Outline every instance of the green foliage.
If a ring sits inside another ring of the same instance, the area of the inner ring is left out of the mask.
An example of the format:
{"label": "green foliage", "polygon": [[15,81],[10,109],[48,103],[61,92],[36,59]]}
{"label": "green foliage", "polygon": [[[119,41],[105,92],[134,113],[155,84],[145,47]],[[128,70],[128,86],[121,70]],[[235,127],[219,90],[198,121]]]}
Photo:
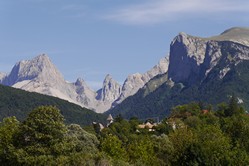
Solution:
{"label": "green foliage", "polygon": [[129,155],[130,160],[136,164],[142,161],[144,165],[158,165],[158,162],[156,156],[155,158],[154,145],[150,137],[142,136],[144,137],[136,137],[131,140],[127,146],[127,151]]}
{"label": "green foliage", "polygon": [[26,165],[43,165],[47,162],[49,163],[53,161],[61,162],[61,160],[65,160],[64,156],[65,152],[69,151],[69,144],[64,140],[64,136],[67,131],[66,127],[64,123],[64,119],[57,108],[49,106],[45,107],[43,106],[35,109],[29,114],[27,119],[20,125],[20,131],[17,135],[17,140],[13,143],[16,149],[16,153],[12,154],[16,158],[16,162]]}
{"label": "green foliage", "polygon": [[22,144],[27,145],[44,145],[49,146],[62,141],[63,137],[66,132],[66,127],[64,124],[64,119],[57,108],[51,106],[47,106],[47,107],[42,106],[35,109],[29,114],[27,119],[22,123],[21,128],[21,137],[20,139]]}
{"label": "green foliage", "polygon": [[12,142],[13,144],[15,137],[14,139],[15,134],[19,132],[19,128],[20,122],[14,117],[10,117],[8,118],[4,118],[2,123],[0,123],[0,163],[4,163],[7,162],[10,156],[8,154],[12,153],[12,151],[14,148]]}
{"label": "green foliage", "polygon": [[197,129],[201,128],[201,127],[203,123],[201,119],[197,116],[191,116],[189,117],[184,121],[186,125],[190,127],[191,128]]}
{"label": "green foliage", "polygon": [[190,116],[196,116],[201,114],[201,109],[199,105],[200,104],[194,103],[189,103],[191,104],[182,105],[174,107],[171,112],[171,117],[179,118],[184,119],[185,119]]}
{"label": "green foliage", "polygon": [[[172,115],[165,119],[150,131],[147,127],[143,129],[138,126],[143,122],[136,118],[132,118],[128,121],[119,116],[109,127],[104,129],[96,136],[93,131],[93,127],[82,127],[77,124],[66,125],[64,122],[64,117],[56,107],[48,106],[39,107],[30,112],[27,118],[21,123],[14,117],[5,118],[0,124],[0,165],[7,165],[73,165],[93,166],[91,165],[122,166],[130,165],[139,166],[178,165],[249,165],[249,116],[237,106],[232,105],[230,101],[229,104],[223,104],[218,108],[219,112],[207,111],[202,111],[203,107],[196,103],[192,103],[172,108]],[[223,112],[228,109],[231,109],[232,115],[227,115]]]}
{"label": "green foliage", "polygon": [[78,125],[71,125],[67,127],[64,123],[64,117],[62,116],[57,108],[50,106],[35,108],[31,113],[30,113],[26,120],[20,123],[17,121],[15,117],[7,118],[0,124],[0,163],[6,165],[95,165],[102,160],[101,156],[98,149],[99,142],[95,135],[86,132]]}
{"label": "green foliage", "polygon": [[74,123],[82,125],[89,125],[94,121],[101,122],[105,122],[105,120],[107,116],[103,116],[102,114],[98,114],[92,111],[85,108],[83,108],[77,105],[57,98],[36,93],[33,93],[1,85],[0,86],[0,92],[1,96],[0,101],[0,120],[2,120],[6,117],[15,116],[18,120],[23,121],[33,109],[43,105],[46,106],[50,105],[55,106],[59,109],[60,109],[61,113],[65,118],[65,122],[68,124]]}
{"label": "green foliage", "polygon": [[157,135],[166,134],[170,134],[168,133],[172,132],[173,128],[172,130],[172,126],[169,125],[167,120],[169,119],[165,119],[163,120],[162,121],[162,122],[158,124],[158,125],[154,127],[155,129],[155,134]]}
{"label": "green foliage", "polygon": [[184,163],[188,162],[189,158],[189,154],[188,151],[193,144],[197,142],[197,137],[195,133],[191,130],[186,128],[179,128],[181,129],[177,129],[176,131],[169,134],[169,138],[173,145],[174,149],[173,154],[174,158],[172,158],[172,163],[174,163],[174,165],[184,165]]}
{"label": "green foliage", "polygon": [[238,101],[236,97],[233,95],[229,102],[228,108],[224,110],[224,115],[227,116],[231,116],[235,115],[242,114],[245,112],[243,108],[238,105]]}
{"label": "green foliage", "polygon": [[154,148],[155,154],[159,161],[160,165],[170,165],[170,164],[172,160],[172,155],[174,151],[174,147],[172,142],[170,140],[168,136],[164,134],[163,134],[159,136],[157,136],[153,135],[152,138],[154,144]]}
{"label": "green foliage", "polygon": [[109,135],[103,139],[101,143],[101,150],[108,154],[108,155],[114,159],[119,159],[126,160],[127,153],[126,152],[122,145],[122,141],[120,140],[119,139],[117,136],[113,135]]}
{"label": "green foliage", "polygon": [[93,154],[98,152],[98,150],[97,148],[99,144],[99,141],[96,136],[87,132],[78,125],[76,124],[72,124],[68,126],[68,130],[67,134],[68,140],[72,142],[73,143],[74,151],[76,152],[80,152],[89,153]]}
{"label": "green foliage", "polygon": [[211,125],[209,125],[204,127],[200,130],[195,133],[197,133],[198,141],[195,146],[193,150],[194,152],[197,151],[196,157],[200,157],[199,158],[198,164],[213,165],[226,165],[230,164],[228,162],[230,155],[231,146],[229,137],[225,136],[222,132],[219,127]]}

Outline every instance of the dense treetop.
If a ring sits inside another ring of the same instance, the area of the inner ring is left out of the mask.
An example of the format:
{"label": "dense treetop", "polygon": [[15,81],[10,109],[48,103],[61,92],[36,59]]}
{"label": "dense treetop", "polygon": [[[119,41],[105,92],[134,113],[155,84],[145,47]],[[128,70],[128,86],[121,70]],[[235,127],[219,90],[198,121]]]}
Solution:
{"label": "dense treetop", "polygon": [[[64,118],[61,113],[56,107],[46,106],[35,108],[24,121],[20,122],[14,117],[4,118],[0,125],[0,161],[1,165],[96,165],[100,166],[109,165],[132,165],[136,166],[145,165],[151,166],[166,165],[249,165],[249,117],[244,110],[238,103],[235,97],[232,97],[228,104],[224,103],[218,105],[215,111],[208,105],[204,105],[201,103],[193,103],[182,105],[172,108],[172,114],[159,123],[154,125],[152,129],[145,127],[143,128],[139,127],[143,122],[136,118],[126,120],[119,116],[115,118],[113,123],[101,130],[92,126],[83,128],[76,124],[72,124],[68,125],[64,123]],[[153,123],[152,119],[147,121]]]}

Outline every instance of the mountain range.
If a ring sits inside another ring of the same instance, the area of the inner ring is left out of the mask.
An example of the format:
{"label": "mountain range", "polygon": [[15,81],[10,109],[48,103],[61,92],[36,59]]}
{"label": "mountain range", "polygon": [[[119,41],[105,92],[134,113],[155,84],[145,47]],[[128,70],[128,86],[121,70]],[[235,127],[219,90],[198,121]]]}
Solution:
{"label": "mountain range", "polygon": [[143,74],[138,73],[131,75],[129,75],[122,86],[116,81],[108,74],[104,79],[102,88],[97,91],[92,90],[86,83],[82,78],[78,78],[76,82],[70,83],[64,79],[62,75],[46,54],[43,54],[38,56],[31,60],[24,60],[16,63],[9,74],[0,73],[0,82],[1,84],[21,89],[32,92],[35,92],[56,97],[60,98],[79,105],[86,108],[93,110],[98,113],[102,113],[106,111],[120,103],[129,96],[133,95],[149,81],[150,79],[159,74],[167,72],[168,66],[168,60],[166,57],[161,59],[158,65],[154,66],[151,70]]}
{"label": "mountain range", "polygon": [[232,95],[235,95],[240,103],[247,109],[249,109],[249,28],[232,28],[222,33],[221,35],[208,38],[195,37],[182,32],[174,38],[170,46],[169,65],[167,73],[157,76],[152,79],[141,89],[134,95],[128,98],[114,108],[108,111],[107,114],[111,113],[114,116],[121,114],[125,118],[135,117],[142,118],[147,118],[155,116],[164,117],[170,113],[170,109],[175,106],[185,104],[192,102],[206,103],[214,105],[223,102],[227,102]]}
{"label": "mountain range", "polygon": [[47,55],[43,54],[38,56],[31,60],[25,60],[17,63],[9,74],[0,73],[0,83],[4,85],[10,86],[32,92],[35,92],[60,98],[90,109],[100,113],[112,114],[116,116],[120,114],[126,118],[130,118],[134,116],[141,118],[147,118],[153,116],[158,116],[163,117],[169,114],[171,108],[177,105],[184,104],[194,101],[205,103],[209,103],[214,105],[228,100],[232,95],[236,95],[240,103],[249,109],[249,28],[245,28],[236,27],[227,30],[217,36],[206,38],[192,36],[182,32],[177,35],[171,42],[169,57],[162,58],[157,65],[147,72],[142,74],[136,73],[128,76],[122,86],[108,74],[104,79],[102,88],[96,91],[92,90],[83,79],[79,78],[73,83],[66,81]]}

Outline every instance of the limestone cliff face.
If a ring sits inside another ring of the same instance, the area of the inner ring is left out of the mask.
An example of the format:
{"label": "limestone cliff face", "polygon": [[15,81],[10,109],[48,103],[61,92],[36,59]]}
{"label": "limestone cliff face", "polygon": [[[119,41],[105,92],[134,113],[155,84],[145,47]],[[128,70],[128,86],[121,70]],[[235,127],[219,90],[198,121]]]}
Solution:
{"label": "limestone cliff face", "polygon": [[112,104],[115,100],[117,100],[121,93],[121,85],[116,81],[112,78],[110,74],[108,74],[105,78],[103,82],[103,85],[101,89],[97,91],[97,93],[96,100],[98,101],[95,107],[97,108],[95,109],[102,113],[106,111],[111,108]]}
{"label": "limestone cliff face", "polygon": [[190,83],[194,82],[200,78],[196,78],[196,77],[200,71],[200,67],[202,63],[203,63],[205,58],[206,42],[205,40],[195,37],[190,36],[184,33],[180,33],[172,42],[170,47],[170,51],[168,76],[175,82],[185,82],[189,84]]}
{"label": "limestone cliff face", "polygon": [[[249,29],[232,28],[232,29],[226,31],[219,36],[208,38],[204,38],[194,37],[181,32],[171,43],[170,50],[169,63],[168,76],[172,81],[184,83],[186,85],[199,84],[207,75],[217,64],[220,60],[224,60],[224,58],[233,59],[233,61],[224,61],[224,66],[221,66],[221,77],[223,77],[229,70],[231,64],[236,64],[243,60],[247,60],[249,57],[248,52],[246,48],[248,44],[244,44],[249,40]],[[242,38],[238,38],[235,34],[245,34]]]}
{"label": "limestone cliff face", "polygon": [[120,96],[121,92],[121,85],[111,77],[112,76],[108,74],[105,78],[104,80],[102,89],[97,93],[99,93],[97,99],[105,102],[106,101],[112,102],[114,101]]}

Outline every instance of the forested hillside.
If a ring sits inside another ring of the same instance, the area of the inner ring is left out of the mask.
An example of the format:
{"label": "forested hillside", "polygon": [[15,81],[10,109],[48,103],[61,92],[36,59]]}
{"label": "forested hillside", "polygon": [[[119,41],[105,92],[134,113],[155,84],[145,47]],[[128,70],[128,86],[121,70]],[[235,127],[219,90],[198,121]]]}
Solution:
{"label": "forested hillside", "polygon": [[95,121],[101,122],[105,122],[106,117],[101,114],[98,114],[90,110],[86,109],[74,104],[54,97],[43,95],[36,93],[27,92],[25,91],[13,88],[0,85],[0,120],[1,120],[6,117],[12,116],[16,116],[17,119],[21,121],[25,119],[30,111],[39,106],[49,105],[54,106],[61,110],[62,115],[65,117],[66,123],[70,124],[72,123],[76,123],[82,125],[88,125]]}

